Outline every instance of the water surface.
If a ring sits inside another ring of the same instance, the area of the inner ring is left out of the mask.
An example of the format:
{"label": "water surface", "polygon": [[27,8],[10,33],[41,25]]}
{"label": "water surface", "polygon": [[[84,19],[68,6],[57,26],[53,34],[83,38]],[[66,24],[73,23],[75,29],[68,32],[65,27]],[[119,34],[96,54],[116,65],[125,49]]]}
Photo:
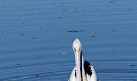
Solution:
{"label": "water surface", "polygon": [[137,19],[137,0],[75,0],[1,0],[0,3],[0,56],[0,81],[67,81],[74,66],[74,56],[72,48],[72,42],[76,37],[80,39],[83,45],[83,54],[84,58],[92,63],[97,72],[98,76],[101,81],[137,81]]}

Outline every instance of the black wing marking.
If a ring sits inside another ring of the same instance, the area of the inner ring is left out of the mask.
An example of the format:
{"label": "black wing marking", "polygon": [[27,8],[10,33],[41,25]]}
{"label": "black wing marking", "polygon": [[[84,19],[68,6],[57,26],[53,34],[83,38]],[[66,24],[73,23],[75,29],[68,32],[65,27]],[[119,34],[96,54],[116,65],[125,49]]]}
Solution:
{"label": "black wing marking", "polygon": [[90,66],[92,65],[87,61],[85,61],[84,64],[85,73],[86,73],[91,76],[92,75],[92,71]]}
{"label": "black wing marking", "polygon": [[76,69],[75,71],[75,78],[76,76]]}

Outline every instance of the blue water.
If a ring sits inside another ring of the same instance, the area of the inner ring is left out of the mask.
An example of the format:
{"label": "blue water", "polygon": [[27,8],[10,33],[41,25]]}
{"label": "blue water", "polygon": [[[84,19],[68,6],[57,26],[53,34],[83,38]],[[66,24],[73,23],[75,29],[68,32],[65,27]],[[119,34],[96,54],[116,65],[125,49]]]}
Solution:
{"label": "blue water", "polygon": [[83,47],[83,55],[85,59],[91,62],[95,69],[100,80],[103,81],[137,81],[137,0],[0,0],[0,81],[68,81],[71,71],[75,65],[74,60],[74,56],[72,48],[72,43],[75,38],[79,38],[82,43]]}

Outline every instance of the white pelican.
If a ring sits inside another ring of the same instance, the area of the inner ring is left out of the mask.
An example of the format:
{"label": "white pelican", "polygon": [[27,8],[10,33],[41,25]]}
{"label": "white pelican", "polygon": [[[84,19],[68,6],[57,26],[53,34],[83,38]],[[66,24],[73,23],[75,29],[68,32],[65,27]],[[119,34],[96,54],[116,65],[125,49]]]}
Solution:
{"label": "white pelican", "polygon": [[83,61],[82,50],[82,45],[80,41],[76,38],[73,43],[73,47],[72,45],[74,51],[75,59],[75,63],[76,65],[73,69],[71,73],[70,77],[68,81],[99,81],[97,77],[96,73],[92,65],[87,61]]}

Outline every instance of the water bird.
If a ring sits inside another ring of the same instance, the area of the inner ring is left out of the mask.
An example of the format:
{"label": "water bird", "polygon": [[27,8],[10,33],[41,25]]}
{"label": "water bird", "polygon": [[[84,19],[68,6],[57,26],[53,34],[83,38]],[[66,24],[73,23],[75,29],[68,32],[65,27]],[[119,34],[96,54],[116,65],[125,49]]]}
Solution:
{"label": "water bird", "polygon": [[83,61],[82,50],[82,45],[80,41],[78,41],[80,40],[76,38],[73,42],[72,48],[73,48],[75,59],[75,64],[76,64],[71,73],[70,77],[68,81],[99,81],[94,68],[88,61]]}

